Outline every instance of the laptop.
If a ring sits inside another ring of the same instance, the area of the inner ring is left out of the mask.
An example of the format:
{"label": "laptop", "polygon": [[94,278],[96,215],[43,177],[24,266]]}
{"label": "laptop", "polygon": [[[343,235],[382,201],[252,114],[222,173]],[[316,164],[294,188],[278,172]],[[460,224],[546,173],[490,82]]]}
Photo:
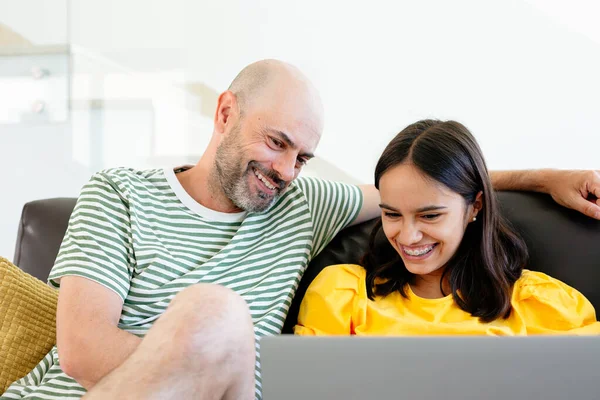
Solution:
{"label": "laptop", "polygon": [[308,337],[284,335],[261,338],[260,343],[261,353],[263,400],[349,400],[353,399],[490,400],[600,400],[600,337],[548,336],[524,337],[499,337],[477,336],[445,337],[435,336],[409,337]]}

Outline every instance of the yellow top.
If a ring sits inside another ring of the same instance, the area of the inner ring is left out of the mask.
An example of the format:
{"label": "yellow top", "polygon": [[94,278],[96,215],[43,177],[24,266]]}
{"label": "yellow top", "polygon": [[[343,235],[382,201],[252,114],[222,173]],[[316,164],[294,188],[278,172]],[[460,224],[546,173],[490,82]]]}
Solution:
{"label": "yellow top", "polygon": [[327,267],[317,276],[308,289],[301,305],[295,332],[301,335],[515,335],[542,334],[600,334],[600,322],[596,321],[595,310],[589,301],[579,292],[560,281],[542,273],[525,270],[514,286],[512,298],[512,311],[508,319],[499,318],[490,323],[483,323],[477,318],[462,310],[455,304],[451,295],[436,299],[425,299],[414,294],[408,284],[406,288],[407,298],[396,292],[384,297],[378,297],[373,301],[367,298],[365,282],[366,271],[361,266],[344,264]]}

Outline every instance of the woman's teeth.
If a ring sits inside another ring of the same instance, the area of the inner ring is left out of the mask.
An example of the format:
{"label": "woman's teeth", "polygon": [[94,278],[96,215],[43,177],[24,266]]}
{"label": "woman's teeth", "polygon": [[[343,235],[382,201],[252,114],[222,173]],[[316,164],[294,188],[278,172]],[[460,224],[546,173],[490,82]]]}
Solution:
{"label": "woman's teeth", "polygon": [[265,177],[256,170],[254,170],[255,175],[265,184],[265,186],[271,190],[275,190],[277,188],[269,182]]}
{"label": "woman's teeth", "polygon": [[416,250],[409,249],[407,248],[403,248],[403,251],[407,254],[413,256],[421,256],[426,254],[433,250],[434,246],[436,245],[432,245]]}

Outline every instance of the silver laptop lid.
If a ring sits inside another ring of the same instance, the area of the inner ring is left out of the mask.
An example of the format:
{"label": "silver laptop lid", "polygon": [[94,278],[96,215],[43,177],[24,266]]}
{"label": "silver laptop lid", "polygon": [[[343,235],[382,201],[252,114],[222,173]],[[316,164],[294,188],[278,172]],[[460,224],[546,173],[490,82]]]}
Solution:
{"label": "silver laptop lid", "polygon": [[286,335],[262,338],[261,346],[263,400],[407,399],[440,400],[510,399],[579,400],[600,400],[600,337],[539,337],[361,337],[302,337]]}

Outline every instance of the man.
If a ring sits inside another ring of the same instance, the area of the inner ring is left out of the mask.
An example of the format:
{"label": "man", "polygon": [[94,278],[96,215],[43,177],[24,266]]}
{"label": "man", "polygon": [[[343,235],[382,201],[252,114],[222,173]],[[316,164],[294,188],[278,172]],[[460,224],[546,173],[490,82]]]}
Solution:
{"label": "man", "polygon": [[[260,358],[255,351],[255,337],[279,333],[296,287],[308,262],[345,226],[378,216],[378,194],[371,185],[358,187],[308,178],[296,179],[303,165],[313,156],[323,129],[323,110],[317,91],[297,68],[275,60],[263,60],[246,67],[219,98],[211,141],[197,165],[190,169],[138,171],[117,168],[99,173],[83,188],[49,280],[60,289],[57,317],[57,347],[26,377],[11,386],[2,398],[25,398],[29,393],[44,398],[79,398],[89,389],[86,399],[187,399],[260,399]],[[589,172],[499,172],[493,175],[496,188],[536,190],[550,192],[558,202],[600,218],[600,207],[587,199],[590,194],[600,195],[599,177]]]}

